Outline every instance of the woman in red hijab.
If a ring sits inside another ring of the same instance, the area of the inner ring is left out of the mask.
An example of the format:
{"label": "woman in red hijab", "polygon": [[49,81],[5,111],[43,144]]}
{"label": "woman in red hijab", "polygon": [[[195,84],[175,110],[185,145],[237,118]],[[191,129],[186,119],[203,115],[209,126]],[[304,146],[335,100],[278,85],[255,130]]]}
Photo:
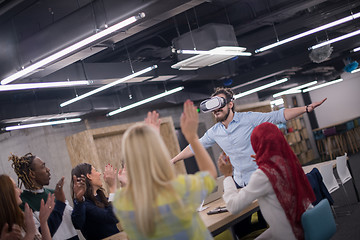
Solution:
{"label": "woman in red hijab", "polygon": [[263,123],[255,128],[251,136],[251,144],[256,155],[255,157],[258,168],[252,175],[247,186],[238,191],[232,178],[232,167],[229,161],[223,156],[219,157],[218,164],[221,172],[225,175],[224,184],[224,198],[228,210],[233,213],[238,213],[250,204],[253,200],[257,199],[262,213],[269,226],[267,230],[256,239],[282,239],[287,240],[304,238],[303,230],[301,224],[301,215],[311,204],[315,200],[315,196],[298,160],[281,132],[276,125],[269,123]]}

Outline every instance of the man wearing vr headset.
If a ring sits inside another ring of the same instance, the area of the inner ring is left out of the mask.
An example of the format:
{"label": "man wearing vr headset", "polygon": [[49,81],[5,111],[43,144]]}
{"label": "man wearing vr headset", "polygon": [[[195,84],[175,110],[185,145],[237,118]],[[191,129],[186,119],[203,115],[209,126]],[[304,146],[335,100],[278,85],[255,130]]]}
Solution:
{"label": "man wearing vr headset", "polygon": [[[270,122],[276,124],[283,123],[300,115],[311,112],[317,107],[321,105],[326,99],[326,98],[319,102],[315,102],[303,107],[288,108],[266,113],[254,112],[234,112],[233,91],[228,88],[217,88],[210,99],[203,101],[200,105],[200,109],[204,112],[212,112],[217,122],[217,123],[208,130],[199,140],[205,148],[211,147],[213,144],[217,143],[229,158],[233,168],[233,178],[238,188],[244,187],[248,184],[251,174],[257,169],[257,165],[251,156],[255,154],[251,146],[250,137],[254,128],[264,122]],[[172,163],[194,156],[190,144],[185,149],[172,159]],[[260,220],[262,216],[259,214]]]}
{"label": "man wearing vr headset", "polygon": [[[213,144],[217,143],[229,158],[234,168],[233,176],[234,180],[238,187],[242,187],[246,186],[252,173],[257,169],[257,165],[253,160],[251,156],[254,152],[251,146],[250,139],[251,134],[254,128],[264,122],[270,122],[275,124],[284,123],[288,120],[292,119],[304,113],[312,112],[315,108],[321,105],[326,99],[326,98],[319,102],[315,102],[303,107],[288,108],[266,113],[254,112],[234,112],[233,91],[229,88],[223,88],[221,87],[216,89],[211,98],[202,102],[199,108],[204,112],[212,112],[217,122],[217,123],[208,130],[200,140],[205,148],[211,147]],[[190,144],[185,149],[172,159],[172,163],[194,156]]]}

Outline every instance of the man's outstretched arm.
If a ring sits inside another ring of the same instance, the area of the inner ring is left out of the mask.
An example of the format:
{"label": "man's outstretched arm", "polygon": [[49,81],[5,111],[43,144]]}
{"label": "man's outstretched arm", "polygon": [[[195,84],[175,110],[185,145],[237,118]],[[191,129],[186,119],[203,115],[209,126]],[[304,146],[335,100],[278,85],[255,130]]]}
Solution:
{"label": "man's outstretched arm", "polygon": [[191,150],[189,145],[185,148],[177,155],[172,159],[170,160],[174,163],[176,163],[178,161],[194,156],[194,154]]}
{"label": "man's outstretched arm", "polygon": [[284,116],[286,120],[290,120],[294,118],[307,112],[311,112],[317,107],[321,105],[327,98],[325,98],[321,101],[312,103],[306,106],[300,107],[288,108],[284,110]]}

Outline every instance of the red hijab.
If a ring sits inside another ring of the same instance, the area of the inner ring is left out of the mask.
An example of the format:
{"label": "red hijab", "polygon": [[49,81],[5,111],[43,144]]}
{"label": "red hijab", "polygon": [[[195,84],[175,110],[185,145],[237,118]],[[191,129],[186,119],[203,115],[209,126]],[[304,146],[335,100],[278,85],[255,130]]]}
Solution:
{"label": "red hijab", "polygon": [[265,173],[272,185],[276,195],[292,227],[293,232],[297,239],[303,239],[304,235],[301,223],[301,215],[315,199],[315,196],[311,186],[296,156],[293,152],[283,135],[276,125],[269,123],[263,123],[254,129],[251,136],[251,143],[256,155],[256,162],[259,168]]}

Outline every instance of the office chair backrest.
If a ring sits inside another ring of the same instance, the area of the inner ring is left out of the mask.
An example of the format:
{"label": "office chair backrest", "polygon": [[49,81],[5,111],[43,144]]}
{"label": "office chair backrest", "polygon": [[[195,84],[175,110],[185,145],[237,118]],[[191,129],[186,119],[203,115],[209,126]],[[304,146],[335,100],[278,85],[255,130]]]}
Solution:
{"label": "office chair backrest", "polygon": [[336,158],[337,172],[341,181],[342,184],[346,183],[346,182],[352,178],[348,168],[347,165],[347,155],[345,152],[345,155],[341,156]]}
{"label": "office chair backrest", "polygon": [[339,185],[334,175],[333,169],[333,165],[331,162],[330,164],[322,165],[319,169],[323,179],[323,181],[329,193],[331,193],[338,189],[339,189]]}
{"label": "office chair backrest", "polygon": [[334,218],[329,203],[327,199],[323,199],[313,208],[306,211],[302,214],[301,220],[304,231],[305,240],[327,240],[331,238],[335,234],[336,230],[336,226]]}

